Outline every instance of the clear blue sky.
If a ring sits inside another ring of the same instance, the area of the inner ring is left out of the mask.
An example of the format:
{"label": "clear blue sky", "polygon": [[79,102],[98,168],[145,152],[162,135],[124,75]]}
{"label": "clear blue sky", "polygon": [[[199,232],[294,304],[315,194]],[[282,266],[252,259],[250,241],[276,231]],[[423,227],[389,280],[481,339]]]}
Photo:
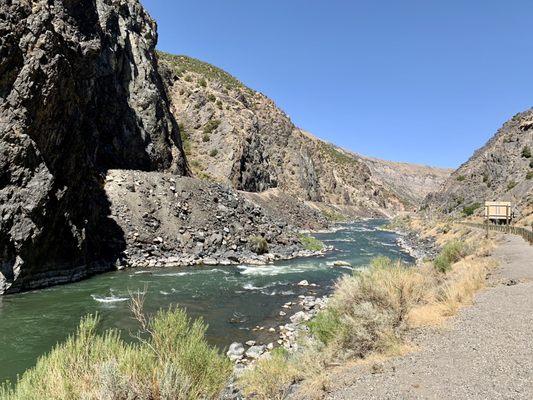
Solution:
{"label": "clear blue sky", "polygon": [[533,0],[390,0],[386,1],[310,0],[183,0],[177,1],[141,0],[159,26],[159,49],[176,54],[186,54],[214,64],[228,71],[249,86],[269,96],[301,127],[324,139],[360,153],[381,158],[440,166],[456,167],[467,159],[475,149],[483,145],[509,117],[533,105]]}

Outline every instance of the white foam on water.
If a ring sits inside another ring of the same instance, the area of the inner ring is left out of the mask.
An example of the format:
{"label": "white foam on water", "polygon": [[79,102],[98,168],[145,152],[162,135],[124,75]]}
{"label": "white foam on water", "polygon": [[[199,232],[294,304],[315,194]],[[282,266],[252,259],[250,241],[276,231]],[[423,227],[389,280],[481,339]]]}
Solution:
{"label": "white foam on water", "polygon": [[306,264],[284,265],[273,265],[253,266],[241,265],[237,266],[237,267],[242,275],[257,276],[273,276],[286,274],[299,273],[308,271],[324,269],[325,265],[324,263],[317,263],[315,264]]}
{"label": "white foam on water", "polygon": [[182,276],[191,275],[194,273],[192,272],[171,272],[167,273],[160,273],[154,274],[154,276],[161,277],[171,277]]}
{"label": "white foam on water", "polygon": [[96,301],[102,303],[112,303],[128,301],[130,299],[127,297],[118,297],[113,295],[109,296],[99,296],[92,294],[91,293],[91,297]]}
{"label": "white foam on water", "polygon": [[243,285],[243,289],[248,290],[258,290],[266,288],[264,287],[259,287],[255,286],[251,283],[247,283]]}
{"label": "white foam on water", "polygon": [[170,293],[162,290],[160,290],[159,293],[166,296],[167,295],[171,294]]}
{"label": "white foam on water", "polygon": [[230,272],[222,269],[215,268],[213,269],[200,269],[193,271],[171,272],[164,272],[152,274],[155,276],[160,277],[174,276],[175,277],[193,275],[199,274],[222,273],[226,275],[231,273]]}
{"label": "white foam on water", "polygon": [[280,281],[276,281],[264,285],[262,286],[255,286],[253,283],[249,282],[244,284],[242,288],[246,290],[260,290],[265,289],[276,286],[285,286],[289,284],[286,282]]}

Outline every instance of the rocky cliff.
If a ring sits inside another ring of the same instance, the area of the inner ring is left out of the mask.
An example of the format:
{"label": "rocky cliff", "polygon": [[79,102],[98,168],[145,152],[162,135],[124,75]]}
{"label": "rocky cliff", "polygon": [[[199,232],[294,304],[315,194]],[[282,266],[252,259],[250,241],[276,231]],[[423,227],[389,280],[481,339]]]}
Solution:
{"label": "rocky cliff", "polygon": [[533,149],[533,108],[524,112],[517,114],[503,125],[494,136],[467,161],[454,171],[437,192],[429,195],[425,200],[424,207],[444,213],[459,215],[481,214],[483,210],[482,204],[487,200],[494,200],[511,201],[514,205],[513,209],[519,219],[533,212],[533,159],[531,153]]}
{"label": "rocky cliff", "polygon": [[374,180],[393,191],[397,196],[405,201],[411,208],[417,208],[424,200],[427,195],[438,190],[453,171],[452,169],[439,168],[423,165],[390,161],[367,157],[359,156],[364,163],[368,166],[372,174]]}
{"label": "rocky cliff", "polygon": [[0,293],[17,291],[80,278],[95,271],[108,268],[117,258],[124,247],[121,230],[109,216],[109,204],[103,190],[105,173],[108,168],[122,168],[146,170],[165,170],[184,175],[187,170],[176,123],[169,111],[169,107],[158,71],[154,50],[156,39],[155,24],[136,0],[26,1],[20,0],[0,2]]}
{"label": "rocky cliff", "polygon": [[[300,200],[348,206],[362,215],[389,215],[413,206],[426,188],[419,188],[414,196],[411,190],[397,190],[399,183],[394,187],[381,175],[374,175],[371,162],[323,141],[296,127],[287,115],[265,96],[248,88],[231,75],[211,65],[189,57],[158,53],[160,70],[167,88],[173,112],[180,124],[185,149],[194,175],[209,180],[228,184],[240,190],[256,193],[275,188]],[[442,175],[437,173],[435,179],[426,179],[429,171],[422,171],[420,187],[430,182],[431,190]],[[413,170],[410,175],[415,176],[418,171]]]}

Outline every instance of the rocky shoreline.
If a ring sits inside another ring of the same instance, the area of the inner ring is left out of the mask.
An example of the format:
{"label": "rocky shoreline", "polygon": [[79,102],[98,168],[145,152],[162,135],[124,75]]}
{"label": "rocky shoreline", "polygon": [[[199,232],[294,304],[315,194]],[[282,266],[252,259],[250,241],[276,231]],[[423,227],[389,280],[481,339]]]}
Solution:
{"label": "rocky shoreline", "polygon": [[392,228],[386,227],[380,227],[381,230],[394,233],[398,235],[396,242],[400,248],[401,248],[408,254],[415,259],[417,263],[421,262],[428,259],[432,260],[439,254],[439,248],[434,239],[432,238],[422,237],[420,233],[415,230],[408,229],[404,227],[400,228],[396,227]]}
{"label": "rocky shoreline", "polygon": [[[267,329],[267,330],[278,339],[266,343],[262,343],[256,340],[249,340],[244,343],[234,342],[230,345],[226,354],[231,361],[235,363],[232,381],[227,387],[221,398],[223,400],[242,400],[243,398],[238,388],[235,384],[235,380],[248,368],[253,367],[254,363],[261,359],[271,357],[270,352],[278,346],[290,352],[296,352],[298,349],[298,340],[301,336],[309,334],[309,328],[307,324],[318,312],[326,307],[331,294],[320,296],[301,294],[297,299],[285,303],[279,312],[279,316],[284,318],[285,323],[281,323]],[[316,288],[318,285],[304,280],[296,284],[299,286]],[[266,327],[256,327],[261,331]]]}
{"label": "rocky shoreline", "polygon": [[[292,226],[269,210],[255,203],[239,192],[224,185],[185,177],[178,177],[164,173],[135,171],[113,170],[108,173],[105,189],[111,202],[111,216],[124,232],[125,248],[119,268],[134,267],[169,267],[199,265],[233,265],[245,263],[255,265],[268,264],[278,260],[321,255],[332,249],[326,246],[320,249],[306,249],[303,242],[305,234],[301,233],[307,221],[301,221],[302,226]],[[314,214],[308,214],[309,223],[313,222]]]}

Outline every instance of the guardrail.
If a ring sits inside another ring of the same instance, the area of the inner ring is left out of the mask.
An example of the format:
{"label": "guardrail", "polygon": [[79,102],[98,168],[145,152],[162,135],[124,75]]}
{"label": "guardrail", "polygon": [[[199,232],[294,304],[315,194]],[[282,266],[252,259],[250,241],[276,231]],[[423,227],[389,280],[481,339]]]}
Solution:
{"label": "guardrail", "polygon": [[[531,244],[533,244],[533,231],[529,229],[522,227],[503,225],[488,224],[488,230],[498,231],[511,234],[519,235],[523,237],[527,241]],[[487,229],[487,224],[466,222],[459,222],[464,225],[483,229]]]}

